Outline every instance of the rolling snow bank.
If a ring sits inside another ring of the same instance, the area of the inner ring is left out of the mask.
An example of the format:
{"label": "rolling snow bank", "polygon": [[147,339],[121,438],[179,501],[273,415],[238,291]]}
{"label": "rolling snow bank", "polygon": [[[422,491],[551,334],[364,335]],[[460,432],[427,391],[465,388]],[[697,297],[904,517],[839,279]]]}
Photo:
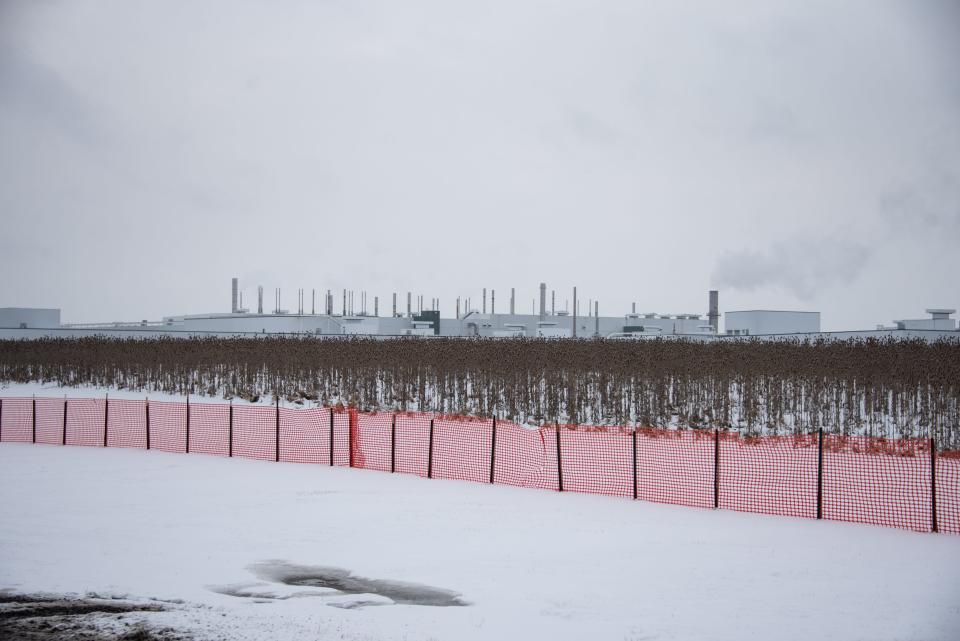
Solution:
{"label": "rolling snow bank", "polygon": [[[833,522],[694,509],[611,498],[385,474],[366,470],[146,451],[2,443],[0,449],[0,585],[24,593],[88,593],[185,602],[169,611],[145,615],[157,625],[172,625],[206,639],[404,639],[697,640],[790,639],[953,640],[960,635],[960,538]],[[423,596],[469,604],[423,605],[416,601]]]}

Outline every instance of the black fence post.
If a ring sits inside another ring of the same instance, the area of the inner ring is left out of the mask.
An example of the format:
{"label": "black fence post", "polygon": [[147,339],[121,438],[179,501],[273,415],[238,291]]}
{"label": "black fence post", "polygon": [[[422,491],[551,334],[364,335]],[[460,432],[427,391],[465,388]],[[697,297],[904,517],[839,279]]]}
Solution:
{"label": "black fence post", "polygon": [[934,533],[938,532],[937,506],[936,489],[936,446],[934,437],[930,437],[931,466],[931,499],[932,531]]}
{"label": "black fence post", "polygon": [[189,394],[187,394],[186,401],[186,423],[185,446],[185,453],[190,453],[190,413]]}
{"label": "black fence post", "polygon": [[334,429],[335,425],[334,414],[334,409],[331,405],[330,412],[330,428],[329,451],[329,465],[334,467]]}
{"label": "black fence post", "polygon": [[433,453],[434,431],[434,419],[430,419],[428,449],[428,458],[427,477],[432,479],[433,463]]}
{"label": "black fence post", "polygon": [[823,430],[821,427],[818,432],[818,459],[817,482],[816,517],[818,520],[822,519],[823,495]]}
{"label": "black fence post", "polygon": [[105,394],[105,407],[104,426],[104,430],[103,447],[108,447],[108,415],[109,401],[108,394]]}
{"label": "black fence post", "polygon": [[68,401],[65,396],[64,403],[63,428],[62,431],[62,445],[66,445],[67,441],[67,427],[68,405]]}
{"label": "black fence post", "polygon": [[148,397],[145,401],[145,410],[146,444],[146,449],[150,451],[150,418],[149,401]]}
{"label": "black fence post", "polygon": [[391,458],[390,469],[391,473],[395,473],[395,463],[396,441],[396,413],[392,414],[391,427]]}
{"label": "black fence post", "polygon": [[558,491],[563,492],[564,490],[563,481],[562,464],[561,441],[560,427],[558,424],[555,429],[556,439],[556,455],[557,461],[558,483]]}
{"label": "black fence post", "polygon": [[495,480],[495,469],[496,461],[495,457],[496,451],[496,440],[497,420],[495,415],[492,421],[492,434],[491,449],[490,472],[489,479],[490,477],[490,484],[494,484]]}
{"label": "black fence post", "polygon": [[638,463],[637,458],[638,454],[637,449],[637,428],[634,428],[632,434],[632,451],[633,491],[633,498],[635,501],[638,497]]}
{"label": "black fence post", "polygon": [[280,458],[280,424],[279,401],[279,396],[276,399],[275,424],[275,462],[279,462]]}
{"label": "black fence post", "polygon": [[228,457],[233,457],[233,411],[232,398],[229,405],[228,420]]}
{"label": "black fence post", "polygon": [[347,410],[348,436],[348,466],[352,469],[354,466],[354,438],[355,436],[353,427],[353,418],[350,409]]}
{"label": "black fence post", "polygon": [[719,509],[720,485],[720,458],[719,435],[719,429],[715,427],[715,451],[714,480],[714,508]]}
{"label": "black fence post", "polygon": [[32,443],[36,444],[36,401],[35,396],[32,399]]}

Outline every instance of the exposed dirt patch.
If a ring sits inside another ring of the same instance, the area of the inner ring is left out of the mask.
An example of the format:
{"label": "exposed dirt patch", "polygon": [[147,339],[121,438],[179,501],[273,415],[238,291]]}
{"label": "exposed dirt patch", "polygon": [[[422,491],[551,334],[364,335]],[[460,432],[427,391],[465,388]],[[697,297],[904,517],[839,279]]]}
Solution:
{"label": "exposed dirt patch", "polygon": [[0,594],[0,640],[35,641],[63,640],[68,641],[189,641],[190,637],[174,630],[149,626],[143,619],[143,613],[160,612],[166,609],[163,605],[155,603],[137,603],[119,599],[91,598],[76,598],[42,595],[17,594],[4,589]]}

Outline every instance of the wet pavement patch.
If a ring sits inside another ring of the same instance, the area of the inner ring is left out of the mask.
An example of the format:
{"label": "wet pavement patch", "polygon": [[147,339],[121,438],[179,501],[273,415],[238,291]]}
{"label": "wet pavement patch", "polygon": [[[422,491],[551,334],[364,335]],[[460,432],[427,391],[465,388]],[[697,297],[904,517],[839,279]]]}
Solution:
{"label": "wet pavement patch", "polygon": [[277,595],[261,588],[262,584],[210,588],[220,593],[256,599],[284,599],[304,596],[377,595],[384,600],[363,599],[352,601],[330,602],[331,606],[347,609],[358,609],[366,606],[396,604],[442,607],[470,605],[456,591],[403,581],[367,578],[355,575],[349,570],[337,567],[297,565],[283,561],[265,561],[252,565],[249,569],[261,580],[293,587],[314,588],[314,590]]}

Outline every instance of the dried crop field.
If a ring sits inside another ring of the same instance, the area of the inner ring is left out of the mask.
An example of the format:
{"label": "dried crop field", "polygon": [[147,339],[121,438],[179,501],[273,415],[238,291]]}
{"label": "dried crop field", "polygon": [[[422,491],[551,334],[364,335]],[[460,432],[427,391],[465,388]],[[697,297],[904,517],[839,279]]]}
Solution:
{"label": "dried crop field", "polygon": [[116,340],[101,338],[0,341],[0,380],[11,382],[51,382],[67,386],[89,386],[252,399],[277,395],[294,402],[344,403],[366,410],[399,409],[500,417],[520,422],[734,429],[748,435],[809,433],[822,427],[826,432],[887,437],[935,437],[942,449],[960,449],[960,343],[880,340],[820,341],[653,341],[506,339],[320,339],[312,338]]}

